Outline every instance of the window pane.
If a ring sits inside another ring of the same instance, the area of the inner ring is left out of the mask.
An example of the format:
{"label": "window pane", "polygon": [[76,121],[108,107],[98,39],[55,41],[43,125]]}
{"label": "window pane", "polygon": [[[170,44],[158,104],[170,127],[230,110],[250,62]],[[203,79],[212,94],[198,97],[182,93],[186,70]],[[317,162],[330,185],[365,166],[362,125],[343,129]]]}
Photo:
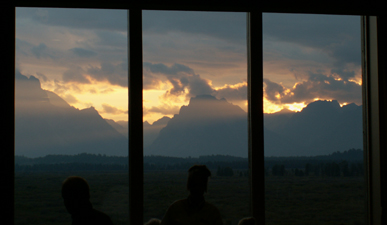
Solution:
{"label": "window pane", "polygon": [[143,52],[144,62],[143,67],[144,75],[143,79],[144,113],[144,223],[151,218],[162,219],[168,208],[174,201],[187,198],[189,194],[187,187],[188,169],[195,164],[205,164],[213,174],[208,184],[208,193],[204,195],[205,199],[217,207],[225,224],[237,224],[240,219],[249,215],[248,161],[247,136],[247,60],[246,37],[246,13],[154,11],[143,11]]}
{"label": "window pane", "polygon": [[44,8],[16,8],[16,24],[15,125],[15,224],[71,224],[71,216],[66,210],[61,194],[61,183],[69,176],[82,176],[90,185],[90,200],[94,208],[107,214],[115,224],[128,224],[128,95],[128,68],[127,57],[128,49],[127,10],[70,9]]}
{"label": "window pane", "polygon": [[363,159],[362,109],[361,52],[360,37],[360,16],[309,15],[295,14],[277,14],[265,13],[263,17],[264,109],[265,171],[265,206],[266,224],[366,224],[366,205]]}

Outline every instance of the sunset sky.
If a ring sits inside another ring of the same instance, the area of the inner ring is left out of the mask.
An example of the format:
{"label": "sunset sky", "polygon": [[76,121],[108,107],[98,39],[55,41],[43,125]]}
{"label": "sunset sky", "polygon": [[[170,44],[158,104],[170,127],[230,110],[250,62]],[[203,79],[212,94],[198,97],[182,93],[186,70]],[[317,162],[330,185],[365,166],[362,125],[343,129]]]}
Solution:
{"label": "sunset sky", "polygon": [[[127,10],[24,8],[16,8],[16,69],[26,76],[33,75],[40,80],[42,88],[56,93],[74,107],[81,109],[93,106],[98,110],[102,117],[116,120],[128,120],[127,73],[128,69],[127,56]],[[246,35],[246,13],[204,12],[143,11],[143,25],[144,119],[151,123],[165,115],[172,117],[182,105],[187,105],[190,97],[202,94],[210,94],[222,98],[247,110],[247,58]],[[272,113],[286,108],[297,111],[316,99],[332,100],[336,99],[341,104],[352,103],[361,104],[361,73],[360,20],[359,16],[348,16],[285,14],[263,14],[263,26],[265,113]]]}

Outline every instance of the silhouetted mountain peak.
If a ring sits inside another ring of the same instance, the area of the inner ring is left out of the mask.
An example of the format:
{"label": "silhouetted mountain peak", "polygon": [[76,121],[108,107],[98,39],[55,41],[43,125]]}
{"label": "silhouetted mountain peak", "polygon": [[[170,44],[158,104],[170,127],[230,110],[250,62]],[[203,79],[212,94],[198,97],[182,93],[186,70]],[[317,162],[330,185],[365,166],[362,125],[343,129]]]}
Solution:
{"label": "silhouetted mountain peak", "polygon": [[41,85],[39,80],[35,77],[31,76],[28,78],[20,73],[21,72],[17,71],[15,73],[15,96],[17,100],[18,98],[18,103],[29,104],[34,104],[43,102],[46,103],[48,102],[48,98],[47,93],[43,90],[41,89]]}
{"label": "silhouetted mountain peak", "polygon": [[319,112],[336,111],[340,110],[341,107],[337,100],[328,101],[326,100],[318,100],[307,105],[301,112],[305,113],[309,112],[308,113],[312,112],[313,113]]}
{"label": "silhouetted mountain peak", "polygon": [[209,152],[219,154],[232,154],[240,156],[247,156],[247,113],[238,106],[230,103],[225,100],[220,100],[213,96],[209,95],[200,95],[192,98],[187,106],[182,106],[179,113],[175,115],[161,131],[156,139],[146,150],[146,154],[164,154],[170,156],[195,156],[202,155]]}
{"label": "silhouetted mountain peak", "polygon": [[165,116],[156,121],[154,121],[152,125],[167,125],[167,124],[170,120],[172,118]]}
{"label": "silhouetted mountain peak", "polygon": [[289,116],[295,113],[295,112],[290,110],[287,108],[283,108],[283,109],[277,112],[273,113],[274,116],[274,114],[277,115],[289,115]]}
{"label": "silhouetted mountain peak", "polygon": [[80,110],[81,113],[86,114],[93,117],[98,117],[102,119],[102,118],[97,110],[92,106],[91,107]]}
{"label": "silhouetted mountain peak", "polygon": [[228,119],[238,118],[242,117],[246,117],[246,112],[238,106],[228,102],[225,100],[220,100],[213,96],[209,95],[199,95],[192,98],[187,106],[182,106],[178,115],[175,115],[173,119],[180,118],[179,120],[186,121],[190,121],[194,120],[201,121],[213,120]]}
{"label": "silhouetted mountain peak", "polygon": [[345,113],[348,112],[352,112],[356,110],[362,110],[362,106],[359,106],[354,103],[350,103],[350,104],[345,105],[342,107],[342,111]]}

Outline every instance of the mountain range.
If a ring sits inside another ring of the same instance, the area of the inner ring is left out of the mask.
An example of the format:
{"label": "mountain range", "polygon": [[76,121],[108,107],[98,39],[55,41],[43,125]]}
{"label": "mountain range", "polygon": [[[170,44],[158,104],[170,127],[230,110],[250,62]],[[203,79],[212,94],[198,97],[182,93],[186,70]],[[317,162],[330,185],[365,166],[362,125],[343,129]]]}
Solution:
{"label": "mountain range", "polygon": [[124,156],[128,156],[128,139],[111,126],[107,121],[102,118],[94,107],[80,110],[71,106],[53,92],[46,91],[41,88],[39,80],[33,76],[27,77],[17,72],[15,78],[15,154],[31,157],[44,156],[50,154],[66,154],[70,155],[84,152],[88,153],[101,154]]}
{"label": "mountain range", "polygon": [[[102,118],[94,107],[80,110],[71,106],[56,94],[42,89],[39,80],[33,76],[27,77],[17,72],[15,78],[15,154],[31,157],[44,156],[50,154],[65,154],[69,155],[82,153],[101,154],[123,156],[128,155],[128,123],[124,121],[115,121]],[[225,99],[218,99],[210,95],[201,95],[191,98],[188,106],[182,106],[179,113],[170,118],[165,116],[152,124],[144,121],[144,155],[158,155],[178,157],[195,157],[214,154],[228,155],[242,157],[247,157],[248,139],[248,128],[247,113],[239,107],[230,103]],[[362,150],[362,106],[358,106],[352,103],[341,107],[337,101],[318,101],[310,103],[300,112],[285,110],[272,114],[264,114],[264,150],[265,156],[306,156],[325,155],[354,148]]]}
{"label": "mountain range", "polygon": [[[296,113],[288,110],[284,110],[273,114],[264,114],[264,156],[308,156],[325,155],[354,148],[362,149],[363,144],[362,137],[362,107],[352,103],[341,107],[337,101],[319,101],[311,103],[301,111]],[[144,150],[146,155],[164,155],[178,157],[197,157],[202,155],[215,154],[231,155],[241,157],[247,157],[248,148],[247,113],[238,106],[232,104],[223,99],[219,100],[209,94],[192,98],[187,106],[181,108],[179,114],[175,115],[161,131],[153,143]]]}

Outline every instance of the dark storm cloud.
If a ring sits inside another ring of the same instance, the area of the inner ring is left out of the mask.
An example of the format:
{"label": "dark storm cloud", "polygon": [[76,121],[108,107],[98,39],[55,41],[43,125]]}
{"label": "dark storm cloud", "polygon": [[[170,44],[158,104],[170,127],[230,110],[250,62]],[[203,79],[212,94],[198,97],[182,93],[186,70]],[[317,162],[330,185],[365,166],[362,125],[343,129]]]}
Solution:
{"label": "dark storm cloud", "polygon": [[82,48],[73,48],[69,50],[78,56],[81,57],[83,57],[88,58],[97,55],[97,53],[93,51]]}
{"label": "dark storm cloud", "polygon": [[[345,102],[350,103],[354,102],[357,104],[362,104],[362,97],[361,86],[353,82],[342,80],[337,80],[332,76],[328,76],[321,74],[309,73],[309,80],[298,83],[292,88],[288,90],[280,84],[278,84],[267,79],[264,79],[264,84],[266,84],[265,90],[265,97],[270,101],[277,103],[284,103],[303,102],[308,103],[312,102],[315,98],[324,99],[328,99],[337,100],[341,103]],[[277,97],[279,93],[279,99]]]}
{"label": "dark storm cloud", "polygon": [[233,42],[234,43],[244,44],[246,40],[246,13],[234,13],[212,12],[198,12],[176,11],[143,11],[143,29],[144,33],[157,33],[180,32],[187,33],[193,35],[205,35]]}
{"label": "dark storm cloud", "polygon": [[[208,81],[200,77],[200,75],[194,73],[193,69],[187,66],[180,64],[176,63],[170,66],[161,63],[153,64],[148,62],[144,62],[145,84],[155,84],[162,81],[163,79],[167,79],[168,81],[173,87],[166,92],[164,96],[173,95],[177,96],[180,95],[187,94],[188,97],[205,94],[212,94],[214,91],[210,85]],[[185,93],[185,89],[188,89],[189,93]]]}
{"label": "dark storm cloud", "polygon": [[77,9],[55,8],[17,8],[16,19],[29,18],[36,22],[47,25],[81,29],[99,29],[115,31],[127,31],[127,10],[118,10],[96,9]]}

